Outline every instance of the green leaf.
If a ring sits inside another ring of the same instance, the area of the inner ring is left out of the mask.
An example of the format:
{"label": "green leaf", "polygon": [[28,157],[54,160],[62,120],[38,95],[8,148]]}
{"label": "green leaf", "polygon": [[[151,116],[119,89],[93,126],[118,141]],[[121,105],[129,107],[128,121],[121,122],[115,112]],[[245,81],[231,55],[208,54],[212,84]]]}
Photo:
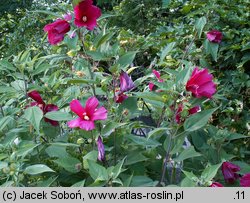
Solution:
{"label": "green leaf", "polygon": [[16,69],[10,62],[9,63],[7,59],[3,59],[1,60],[0,61],[0,69],[3,70],[7,69],[13,71],[17,70]]}
{"label": "green leaf", "polygon": [[134,93],[135,96],[139,98],[147,99],[155,101],[159,101],[164,103],[164,99],[160,96],[157,94],[153,92],[138,92]]}
{"label": "green leaf", "polygon": [[52,120],[57,121],[68,121],[73,119],[73,117],[71,116],[72,115],[66,112],[56,111],[51,111],[53,112],[49,112],[44,115],[44,117],[45,117]]}
{"label": "green leaf", "polygon": [[128,52],[120,57],[117,62],[120,66],[120,68],[125,70],[130,64],[132,64],[133,61],[137,52],[135,51],[130,51],[132,52]]}
{"label": "green leaf", "polygon": [[0,161],[0,170],[2,170],[4,168],[8,167],[8,162],[4,162]]}
{"label": "green leaf", "polygon": [[217,172],[221,166],[222,163],[221,163],[219,164],[218,164],[206,167],[204,171],[202,172],[201,177],[202,178],[203,178],[205,182],[211,181],[215,176],[216,176]]}
{"label": "green leaf", "polygon": [[5,127],[12,121],[13,121],[13,118],[11,116],[7,116],[0,119],[0,131],[4,130]]}
{"label": "green leaf", "polygon": [[183,150],[185,151],[182,151],[178,157],[174,159],[176,162],[180,162],[186,159],[195,157],[200,156],[201,156],[201,154],[195,151],[194,147],[193,146],[189,147],[190,148]]}
{"label": "green leaf", "polygon": [[47,187],[51,186],[51,184],[55,182],[58,177],[59,176],[53,176],[49,178],[44,180],[43,178],[41,181],[37,182],[38,183],[34,186],[39,187]]}
{"label": "green leaf", "polygon": [[168,44],[162,51],[160,57],[160,63],[162,63],[166,56],[172,51],[176,44],[176,42],[172,42]]}
{"label": "green leaf", "polygon": [[88,160],[91,160],[95,162],[97,160],[98,156],[98,151],[91,151],[83,157],[83,164],[85,169],[88,169],[89,168],[88,164]]}
{"label": "green leaf", "polygon": [[140,162],[148,160],[149,159],[140,153],[141,152],[137,153],[133,152],[134,153],[130,153],[127,158],[124,164],[125,165],[130,165]]}
{"label": "green leaf", "polygon": [[197,176],[192,173],[194,172],[183,171],[185,170],[181,171],[184,173],[186,177],[192,181],[197,182],[199,180]]}
{"label": "green leaf", "polygon": [[169,130],[169,128],[165,128],[164,127],[160,128],[157,128],[153,130],[148,133],[147,139],[151,138],[153,136],[154,137],[163,135],[164,133],[165,132]]}
{"label": "green leaf", "polygon": [[108,173],[106,169],[102,166],[98,164],[91,160],[88,160],[89,170],[90,175],[95,182],[98,181],[108,181]]}
{"label": "green leaf", "polygon": [[162,6],[163,8],[167,8],[171,2],[171,0],[162,0]]}
{"label": "green leaf", "polygon": [[104,35],[95,43],[95,47],[98,48],[103,44],[113,37],[113,35],[116,33],[112,32],[110,33],[108,33]]}
{"label": "green leaf", "polygon": [[25,110],[24,114],[24,118],[30,122],[34,127],[39,134],[39,131],[40,123],[43,117],[43,112],[39,107],[35,106],[33,107],[29,107],[26,109]]}
{"label": "green leaf", "polygon": [[117,178],[122,171],[122,167],[126,158],[125,156],[122,161],[121,161],[113,168],[112,173],[112,178],[115,179]]}
{"label": "green leaf", "polygon": [[206,17],[202,17],[198,19],[197,20],[195,24],[195,27],[198,33],[198,36],[200,39],[203,29],[207,22]]}
{"label": "green leaf", "polygon": [[147,147],[156,147],[161,145],[162,144],[155,140],[151,139],[150,139],[143,137],[131,135],[127,135],[126,138],[133,142],[132,144],[141,145]]}
{"label": "green leaf", "polygon": [[145,176],[134,176],[131,181],[131,185],[129,186],[134,187],[149,187],[156,186],[158,182],[159,181],[154,181],[150,178]]}
{"label": "green leaf", "polygon": [[17,151],[16,150],[16,155],[19,156],[24,157],[31,152],[38,146],[41,144],[36,144],[32,141],[22,141],[19,145],[19,147]]}
{"label": "green leaf", "polygon": [[35,165],[34,165],[26,167],[26,170],[25,168],[24,173],[31,175],[35,175],[40,174],[46,172],[56,172],[47,166],[43,164],[37,164]]}
{"label": "green leaf", "polygon": [[211,55],[215,62],[216,61],[217,63],[217,57],[219,45],[218,43],[214,43],[210,42],[206,39],[204,43],[204,45],[205,49],[208,54],[212,54]]}
{"label": "green leaf", "polygon": [[185,131],[190,132],[197,130],[205,126],[207,123],[209,119],[212,115],[219,107],[211,109],[205,110],[204,110],[193,115],[192,114],[189,118],[188,117],[184,123],[184,127]]}
{"label": "green leaf", "polygon": [[80,168],[77,167],[78,165],[81,166],[81,162],[77,159],[73,157],[69,156],[65,157],[62,157],[56,160],[54,160],[55,163],[69,172],[74,173],[76,173],[80,171]]}
{"label": "green leaf", "polygon": [[85,183],[85,180],[81,180],[83,181],[80,181],[72,185],[71,187],[84,187]]}

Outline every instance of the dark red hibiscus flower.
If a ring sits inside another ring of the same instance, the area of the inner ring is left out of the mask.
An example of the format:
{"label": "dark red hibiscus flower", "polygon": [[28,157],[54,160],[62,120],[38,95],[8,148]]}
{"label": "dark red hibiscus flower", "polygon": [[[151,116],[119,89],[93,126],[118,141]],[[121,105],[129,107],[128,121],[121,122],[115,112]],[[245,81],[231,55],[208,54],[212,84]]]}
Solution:
{"label": "dark red hibiscus flower", "polygon": [[215,94],[216,90],[216,85],[213,81],[213,76],[207,71],[209,70],[205,68],[201,70],[198,69],[198,67],[194,67],[196,68],[194,69],[191,76],[186,85],[186,89],[187,91],[191,91],[193,96],[197,98],[205,97],[210,98]]}
{"label": "dark red hibiscus flower", "polygon": [[250,173],[248,173],[246,174],[240,178],[240,185],[243,187],[250,187]]}
{"label": "dark red hibiscus flower", "polygon": [[51,45],[55,45],[63,41],[65,35],[69,30],[70,32],[70,24],[65,20],[59,19],[54,22],[45,26],[44,29],[45,32],[48,32],[48,40]]}
{"label": "dark red hibiscus flower", "polygon": [[207,39],[211,42],[216,43],[220,43],[222,39],[223,36],[221,32],[217,30],[213,30],[209,31],[206,35],[207,35]]}
{"label": "dark red hibiscus flower", "polygon": [[[31,102],[29,106],[38,106],[43,112],[43,114],[46,114],[47,112],[58,111],[58,107],[56,105],[52,104],[46,104],[41,97],[41,96],[38,92],[34,90],[34,91],[29,92],[28,95],[31,98],[36,102]],[[58,126],[59,125],[58,121],[56,121],[46,118],[44,118],[45,122],[49,122],[50,124],[54,126]]]}
{"label": "dark red hibiscus flower", "polygon": [[77,27],[85,27],[89,30],[93,30],[96,26],[97,24],[97,20],[101,15],[101,10],[97,7],[93,5],[93,1],[91,0],[83,0],[85,1],[81,1],[78,5],[75,6],[74,10],[75,18],[74,22]]}

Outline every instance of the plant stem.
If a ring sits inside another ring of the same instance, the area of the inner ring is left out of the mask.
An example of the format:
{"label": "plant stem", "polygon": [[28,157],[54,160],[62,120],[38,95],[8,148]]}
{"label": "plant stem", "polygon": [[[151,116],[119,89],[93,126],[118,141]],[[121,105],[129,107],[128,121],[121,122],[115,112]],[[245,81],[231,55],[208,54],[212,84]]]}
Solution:
{"label": "plant stem", "polygon": [[3,117],[5,116],[4,111],[2,105],[0,105],[0,107],[1,113]]}
{"label": "plant stem", "polygon": [[164,118],[166,107],[165,105],[162,110],[162,112],[159,120],[157,124],[157,127],[161,127],[160,126]]}
{"label": "plant stem", "polygon": [[117,160],[117,155],[116,150],[117,152],[116,145],[116,137],[115,128],[114,131],[114,161],[116,166]]}
{"label": "plant stem", "polygon": [[169,137],[169,141],[165,156],[164,161],[162,174],[159,184],[158,182],[159,187],[164,181],[165,173],[166,175],[167,164],[169,161],[170,157],[170,153],[172,142],[172,135],[170,132]]}
{"label": "plant stem", "polygon": [[[83,36],[80,31],[79,29],[78,35],[80,40],[82,44],[82,48],[85,55],[86,57],[87,55],[85,49],[84,40]],[[94,75],[90,67],[88,66],[87,66],[91,80],[95,79],[94,78]],[[92,90],[94,96],[96,97],[96,93],[94,84],[91,84],[90,86]]]}

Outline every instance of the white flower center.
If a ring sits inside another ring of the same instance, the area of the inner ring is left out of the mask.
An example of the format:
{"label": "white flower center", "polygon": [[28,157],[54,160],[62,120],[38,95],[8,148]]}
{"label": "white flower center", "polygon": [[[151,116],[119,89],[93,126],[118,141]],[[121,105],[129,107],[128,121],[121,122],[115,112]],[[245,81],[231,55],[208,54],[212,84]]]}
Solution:
{"label": "white flower center", "polygon": [[86,22],[87,21],[87,17],[85,16],[82,17],[83,22]]}
{"label": "white flower center", "polygon": [[84,120],[90,120],[88,116],[86,114],[84,117]]}

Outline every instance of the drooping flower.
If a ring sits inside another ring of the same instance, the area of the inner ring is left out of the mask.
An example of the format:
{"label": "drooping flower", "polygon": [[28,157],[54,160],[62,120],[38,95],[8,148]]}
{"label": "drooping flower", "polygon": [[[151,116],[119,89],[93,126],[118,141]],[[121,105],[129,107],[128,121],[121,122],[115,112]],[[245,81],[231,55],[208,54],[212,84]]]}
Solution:
{"label": "drooping flower", "polygon": [[122,71],[120,75],[120,87],[118,91],[116,91],[115,102],[117,103],[121,103],[126,99],[129,97],[125,94],[124,93],[128,91],[129,91],[135,87],[135,86],[131,78],[131,76],[130,78],[126,72]]}
{"label": "drooping flower", "polygon": [[94,121],[97,120],[106,120],[107,118],[107,110],[103,107],[97,108],[99,104],[99,102],[96,97],[91,97],[87,99],[85,107],[82,106],[79,100],[72,100],[70,103],[70,108],[74,113],[78,115],[78,118],[74,120],[72,120],[68,122],[68,126],[71,128],[79,128],[83,129],[87,131],[93,130],[95,127]]}
{"label": "drooping flower", "polygon": [[[158,80],[158,82],[164,82],[164,80],[160,78],[161,76],[160,77],[160,72],[156,71],[157,70],[152,70],[153,73]],[[154,90],[155,84],[153,82],[149,82],[149,90],[152,91]]]}
{"label": "drooping flower", "polygon": [[127,73],[123,71],[122,71],[120,75],[120,91],[122,92],[126,92],[132,89],[133,87],[134,89],[134,84],[131,78],[132,77],[129,77]]}
{"label": "drooping flower", "polygon": [[48,40],[51,45],[55,45],[63,41],[65,35],[69,30],[70,32],[70,24],[65,20],[59,19],[54,22],[45,26],[44,29],[45,32],[48,32]]}
{"label": "drooping flower", "polygon": [[250,173],[248,173],[246,174],[240,178],[240,186],[245,187],[250,187]]}
{"label": "drooping flower", "polygon": [[213,182],[209,187],[224,187],[221,183],[217,182]]}
{"label": "drooping flower", "polygon": [[239,178],[239,174],[238,176],[237,172],[240,171],[240,167],[230,162],[223,162],[222,167],[222,173],[226,182],[230,183],[234,183],[235,180]]}
{"label": "drooping flower", "polygon": [[222,39],[222,35],[223,36],[221,32],[217,30],[212,30],[210,31],[206,34],[207,38],[210,42],[216,43],[220,43]]}
{"label": "drooping flower", "polygon": [[[30,92],[27,95],[35,101],[36,102],[31,102],[29,106],[38,106],[43,112],[43,114],[45,114],[49,112],[56,111],[58,111],[58,106],[57,106],[53,104],[46,104],[43,100],[40,94],[35,90]],[[58,126],[59,125],[58,121],[56,121],[46,118],[44,118],[45,123],[46,122],[50,122],[49,123],[54,126]]]}
{"label": "drooping flower", "polygon": [[201,70],[198,69],[198,67],[195,67],[195,68],[193,71],[191,76],[186,85],[186,89],[187,91],[191,91],[194,97],[199,98],[203,97],[212,98],[216,91],[216,85],[213,81],[213,76],[207,71],[209,70],[205,68]]}
{"label": "drooping flower", "polygon": [[[175,119],[176,123],[179,124],[184,120],[181,118],[181,112],[182,112],[184,107],[183,104],[179,104],[176,112]],[[201,107],[198,105],[196,106],[195,106],[188,110],[188,115],[191,115],[201,111]]]}
{"label": "drooping flower", "polygon": [[102,140],[101,136],[98,136],[97,142],[98,154],[98,160],[101,161],[105,161],[105,150]]}
{"label": "drooping flower", "polygon": [[121,103],[128,98],[128,96],[122,92],[117,95],[116,96],[116,101],[115,99],[116,103]]}
{"label": "drooping flower", "polygon": [[97,24],[97,20],[101,15],[101,10],[97,7],[93,5],[93,1],[91,0],[84,0],[79,3],[79,4],[75,6],[74,10],[75,18],[74,22],[77,27],[85,27],[89,30],[93,30],[96,26]]}

